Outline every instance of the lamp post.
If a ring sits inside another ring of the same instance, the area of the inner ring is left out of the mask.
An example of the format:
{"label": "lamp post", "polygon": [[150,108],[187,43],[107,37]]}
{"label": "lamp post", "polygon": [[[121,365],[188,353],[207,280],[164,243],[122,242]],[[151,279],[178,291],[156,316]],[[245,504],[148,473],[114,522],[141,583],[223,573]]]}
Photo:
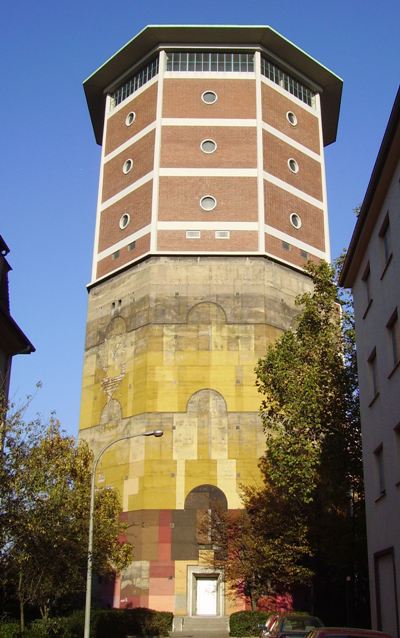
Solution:
{"label": "lamp post", "polygon": [[136,434],[124,436],[114,440],[101,449],[94,459],[91,478],[90,504],[89,519],[88,552],[87,561],[87,575],[86,592],[85,613],[84,638],[90,638],[90,625],[91,603],[92,581],[93,551],[93,539],[94,517],[95,491],[95,479],[98,463],[105,451],[118,442],[129,439],[139,437],[147,437],[151,436],[160,437],[164,434],[163,430],[152,430]]}

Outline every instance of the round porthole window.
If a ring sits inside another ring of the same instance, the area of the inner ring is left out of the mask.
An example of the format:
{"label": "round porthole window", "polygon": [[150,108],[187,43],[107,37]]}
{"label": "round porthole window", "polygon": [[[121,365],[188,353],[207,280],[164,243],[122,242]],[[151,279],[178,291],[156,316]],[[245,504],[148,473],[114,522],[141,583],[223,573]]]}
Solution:
{"label": "round porthole window", "polygon": [[296,126],[297,124],[297,118],[295,114],[291,111],[289,111],[286,113],[286,117],[288,121],[292,126]]}
{"label": "round porthole window", "polygon": [[132,170],[133,166],[133,161],[132,159],[128,159],[124,162],[123,167],[123,173],[127,174],[128,173]]}
{"label": "round porthole window", "polygon": [[136,118],[136,113],[132,111],[131,113],[130,111],[126,117],[125,122],[126,126],[130,126],[132,125]]}
{"label": "round porthole window", "polygon": [[218,98],[217,99],[217,94],[213,91],[208,90],[208,91],[203,92],[202,96],[201,97],[202,101],[207,104],[212,104],[216,102]]}
{"label": "round porthole window", "polygon": [[301,228],[302,224],[302,222],[300,216],[296,213],[291,213],[290,216],[290,221],[293,227],[297,229]]}
{"label": "round porthole window", "polygon": [[288,166],[291,172],[296,173],[298,173],[299,169],[299,168],[298,164],[296,160],[292,158],[291,158],[289,159],[288,160]]}
{"label": "round porthole window", "polygon": [[202,209],[206,211],[210,211],[214,209],[216,207],[217,203],[216,199],[212,196],[208,195],[203,197],[200,200],[200,205]]}
{"label": "round porthole window", "polygon": [[211,139],[207,139],[202,141],[200,146],[202,151],[207,154],[209,154],[213,153],[217,149],[217,145],[215,141]]}
{"label": "round porthole window", "polygon": [[128,225],[130,221],[130,216],[128,213],[124,213],[121,217],[119,221],[119,226],[121,230],[125,229]]}

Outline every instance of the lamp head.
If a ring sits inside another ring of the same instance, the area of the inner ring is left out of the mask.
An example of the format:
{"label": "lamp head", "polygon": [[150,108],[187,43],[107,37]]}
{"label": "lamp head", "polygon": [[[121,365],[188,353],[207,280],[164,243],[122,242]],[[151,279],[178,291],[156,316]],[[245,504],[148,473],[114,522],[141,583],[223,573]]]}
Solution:
{"label": "lamp head", "polygon": [[164,433],[164,431],[162,430],[152,430],[143,433],[143,436],[149,436],[162,437]]}

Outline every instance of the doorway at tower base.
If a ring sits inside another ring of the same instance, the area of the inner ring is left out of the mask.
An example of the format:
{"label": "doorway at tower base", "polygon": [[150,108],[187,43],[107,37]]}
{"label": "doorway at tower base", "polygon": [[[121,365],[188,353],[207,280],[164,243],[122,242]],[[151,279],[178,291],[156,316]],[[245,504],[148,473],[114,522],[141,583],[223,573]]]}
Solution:
{"label": "doorway at tower base", "polygon": [[188,599],[189,604],[188,615],[193,616],[219,616],[224,615],[224,590],[223,577],[222,573],[198,566],[189,567],[187,573]]}

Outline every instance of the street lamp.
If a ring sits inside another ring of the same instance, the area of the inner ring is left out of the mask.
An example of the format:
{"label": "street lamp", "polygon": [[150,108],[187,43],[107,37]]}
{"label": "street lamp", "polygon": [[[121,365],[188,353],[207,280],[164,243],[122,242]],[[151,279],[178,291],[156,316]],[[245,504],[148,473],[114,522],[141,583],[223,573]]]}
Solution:
{"label": "street lamp", "polygon": [[150,437],[148,436],[160,437],[164,434],[163,430],[152,430],[136,434],[127,435],[114,440],[102,448],[94,459],[93,464],[91,480],[89,523],[88,550],[87,563],[87,575],[86,592],[85,613],[84,638],[90,638],[90,625],[91,603],[92,580],[93,552],[93,539],[94,517],[95,489],[95,479],[98,463],[105,451],[118,442],[129,439],[139,437]]}

